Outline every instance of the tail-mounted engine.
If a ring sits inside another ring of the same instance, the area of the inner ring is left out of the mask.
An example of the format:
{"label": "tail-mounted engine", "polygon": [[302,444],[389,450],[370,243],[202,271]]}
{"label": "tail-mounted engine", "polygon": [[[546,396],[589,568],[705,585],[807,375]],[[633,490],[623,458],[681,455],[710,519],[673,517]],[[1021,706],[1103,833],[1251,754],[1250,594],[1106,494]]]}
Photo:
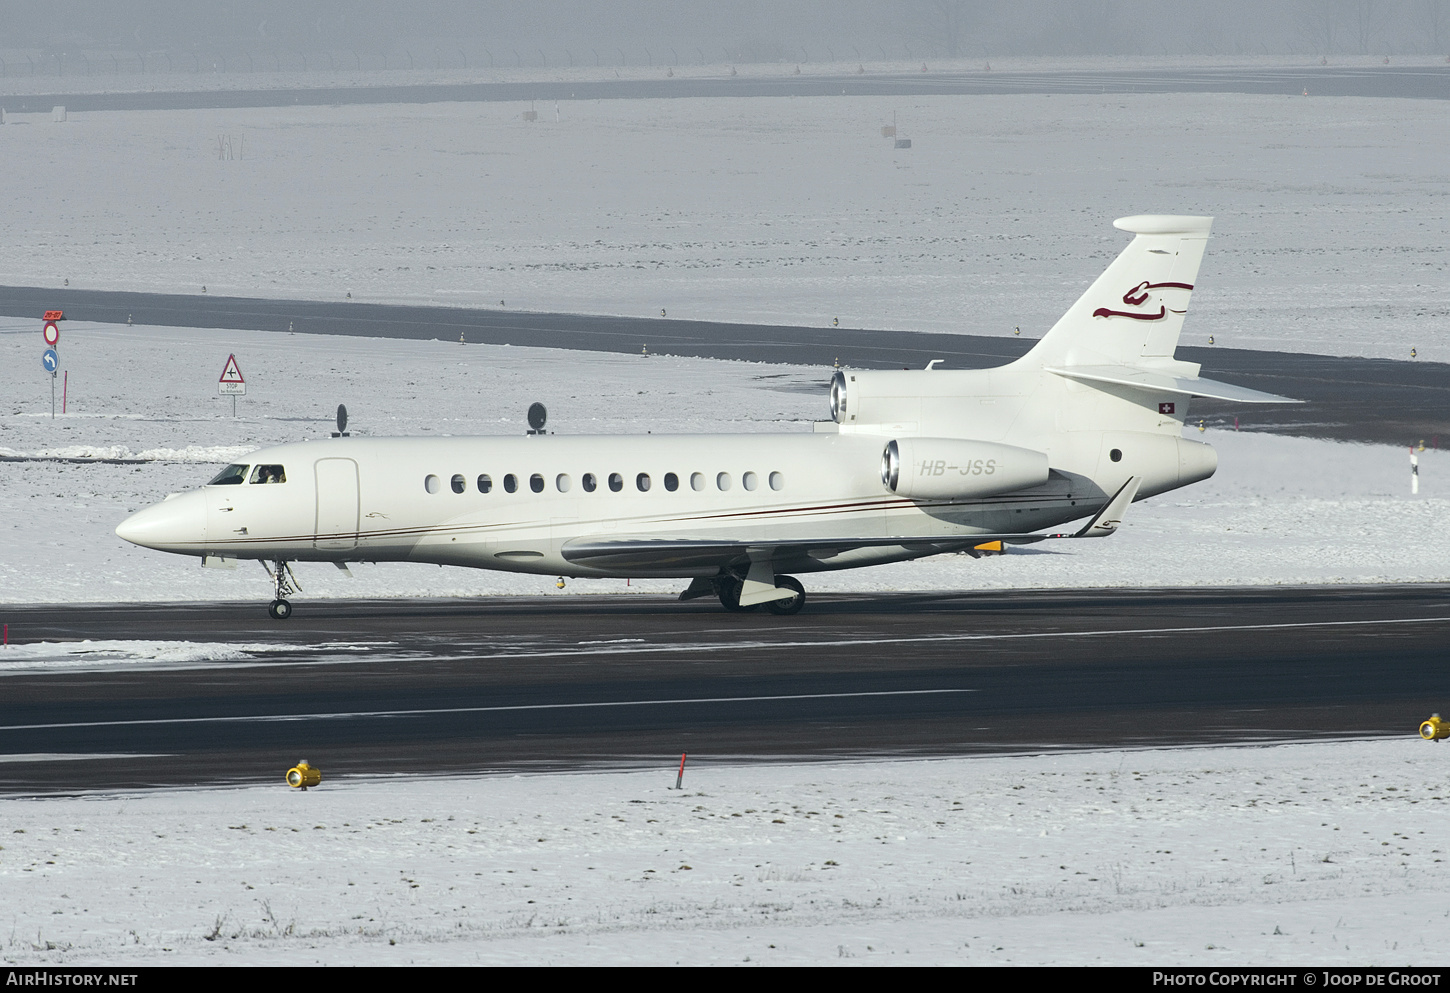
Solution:
{"label": "tail-mounted engine", "polygon": [[900,496],[918,499],[954,499],[988,497],[1044,484],[1049,476],[1048,458],[1043,453],[999,443],[951,439],[909,438],[890,441],[884,449],[881,464],[881,479],[886,488]]}
{"label": "tail-mounted engine", "polygon": [[[953,370],[923,369],[891,371],[838,371],[830,387],[830,415],[843,431],[864,430],[891,435],[905,433],[950,436],[961,430],[972,430],[978,437],[989,436],[1006,426],[998,421],[1010,419],[1017,406],[1009,396],[1001,406],[983,406],[983,401],[1002,396],[1000,389],[994,389],[994,370]],[[975,428],[985,428],[980,435]],[[1013,394],[1021,391],[1014,385]]]}

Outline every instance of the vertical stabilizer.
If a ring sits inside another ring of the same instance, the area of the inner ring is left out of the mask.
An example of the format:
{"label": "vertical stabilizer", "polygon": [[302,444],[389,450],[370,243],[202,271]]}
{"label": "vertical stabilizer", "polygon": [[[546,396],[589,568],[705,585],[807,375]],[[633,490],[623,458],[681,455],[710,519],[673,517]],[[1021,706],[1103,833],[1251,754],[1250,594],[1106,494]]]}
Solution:
{"label": "vertical stabilizer", "polygon": [[1115,227],[1136,234],[1132,242],[1030,352],[1026,360],[1045,365],[1140,365],[1146,360],[1171,359],[1176,348],[1213,219],[1199,216],[1139,215],[1115,220]]}

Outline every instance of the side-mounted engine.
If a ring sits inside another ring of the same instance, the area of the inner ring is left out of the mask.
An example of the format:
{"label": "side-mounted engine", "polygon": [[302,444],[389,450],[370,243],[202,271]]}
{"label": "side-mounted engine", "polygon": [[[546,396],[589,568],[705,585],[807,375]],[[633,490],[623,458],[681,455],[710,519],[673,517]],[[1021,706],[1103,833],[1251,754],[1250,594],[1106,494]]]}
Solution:
{"label": "side-mounted engine", "polygon": [[886,488],[900,496],[918,499],[962,499],[988,497],[1040,485],[1047,481],[1049,473],[1048,458],[1044,453],[993,442],[930,438],[904,438],[891,440],[884,448],[881,464],[881,479]]}

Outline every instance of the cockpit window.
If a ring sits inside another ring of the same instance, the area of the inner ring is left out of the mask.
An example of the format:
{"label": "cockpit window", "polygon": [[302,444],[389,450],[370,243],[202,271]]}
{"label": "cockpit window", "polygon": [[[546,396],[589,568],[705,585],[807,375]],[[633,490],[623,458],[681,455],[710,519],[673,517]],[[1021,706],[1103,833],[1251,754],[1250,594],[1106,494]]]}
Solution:
{"label": "cockpit window", "polygon": [[245,481],[249,466],[244,464],[235,464],[229,466],[211,480],[207,485],[239,485]]}
{"label": "cockpit window", "polygon": [[259,464],[255,468],[250,479],[250,484],[285,483],[286,479],[284,467],[280,465],[271,465]]}

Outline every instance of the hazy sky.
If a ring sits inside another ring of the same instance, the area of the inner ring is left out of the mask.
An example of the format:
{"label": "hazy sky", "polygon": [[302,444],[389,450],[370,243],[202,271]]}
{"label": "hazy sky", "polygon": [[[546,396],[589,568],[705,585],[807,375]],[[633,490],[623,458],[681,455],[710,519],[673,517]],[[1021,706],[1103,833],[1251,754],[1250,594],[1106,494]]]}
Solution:
{"label": "hazy sky", "polygon": [[807,61],[1021,54],[1347,54],[1438,53],[1450,43],[1450,0],[896,0],[406,0],[0,0],[0,51],[197,51],[210,54],[320,51],[376,53],[446,49],[481,56],[486,49],[501,64],[593,64],[749,61]]}

